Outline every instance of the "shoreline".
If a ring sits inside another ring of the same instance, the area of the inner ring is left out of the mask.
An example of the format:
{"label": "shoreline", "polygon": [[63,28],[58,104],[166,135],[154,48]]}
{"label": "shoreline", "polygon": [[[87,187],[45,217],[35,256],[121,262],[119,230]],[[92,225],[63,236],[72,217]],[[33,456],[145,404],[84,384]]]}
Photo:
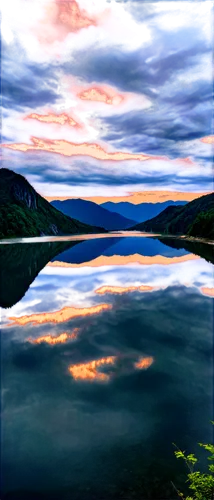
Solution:
{"label": "shoreline", "polygon": [[166,234],[162,233],[164,234],[160,234],[161,238],[166,238],[177,239],[187,241],[195,242],[199,243],[203,243],[207,244],[214,245],[214,240],[207,239],[203,238],[190,236],[186,235],[174,235]]}
{"label": "shoreline", "polygon": [[9,244],[34,243],[50,242],[61,241],[73,241],[97,239],[121,237],[161,238],[167,238],[187,241],[206,244],[210,245],[214,245],[214,240],[205,239],[205,238],[196,237],[185,235],[179,235],[160,233],[149,233],[137,231],[112,231],[108,233],[85,234],[81,234],[57,236],[47,236],[25,237],[15,237],[0,239],[0,245]]}

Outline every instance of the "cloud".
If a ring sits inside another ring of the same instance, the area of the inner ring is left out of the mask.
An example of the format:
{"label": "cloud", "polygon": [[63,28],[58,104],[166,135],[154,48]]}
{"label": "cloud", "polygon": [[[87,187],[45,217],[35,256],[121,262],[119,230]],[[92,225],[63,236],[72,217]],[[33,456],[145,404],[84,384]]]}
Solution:
{"label": "cloud", "polygon": [[31,138],[32,143],[31,145],[27,144],[2,144],[2,147],[18,151],[26,152],[29,151],[44,151],[58,154],[71,157],[72,156],[89,156],[96,159],[101,160],[121,161],[126,160],[139,160],[143,161],[151,159],[160,159],[157,157],[151,157],[147,156],[142,153],[138,154],[134,154],[127,152],[108,152],[103,149],[99,144],[89,144],[85,143],[81,144],[77,144],[63,140],[59,140],[41,139],[34,137]]}
{"label": "cloud", "polygon": [[135,363],[135,367],[138,369],[146,369],[150,367],[154,362],[154,361],[153,357],[149,357],[145,358],[141,358]]}
{"label": "cloud", "polygon": [[[203,32],[200,28],[204,21],[202,11],[198,12],[197,8],[187,13],[186,5],[182,10],[183,18],[183,22],[187,16],[188,22],[185,28],[181,25],[174,36],[172,32],[168,33],[158,24],[161,17],[162,13],[155,10],[154,6],[150,6],[150,22],[153,27],[153,39],[148,43],[144,47],[142,43],[138,50],[125,50],[120,43],[114,45],[111,51],[109,48],[110,38],[105,46],[101,44],[97,49],[95,43],[91,46],[89,52],[81,51],[77,52],[70,56],[70,61],[65,64],[64,68],[71,74],[85,77],[89,81],[104,81],[109,79],[111,83],[114,79],[116,84],[128,85],[128,90],[142,92],[142,87],[146,87],[149,82],[154,86],[161,83],[168,78],[169,74],[183,68],[188,64],[192,64],[191,58],[195,55],[199,55],[208,45],[203,36]],[[175,7],[173,10],[175,17],[180,13],[178,1],[177,12]],[[165,15],[169,14],[171,6],[165,7]],[[192,17],[196,25],[193,29]],[[206,10],[205,15],[206,23],[208,18]],[[130,22],[128,25],[128,32],[130,29]],[[170,54],[171,50],[172,47],[174,52]],[[137,20],[143,22],[143,19]],[[194,17],[196,14],[196,21]]]}
{"label": "cloud", "polygon": [[68,334],[64,332],[57,336],[53,336],[49,335],[42,336],[35,339],[29,338],[29,342],[31,342],[35,344],[46,343],[50,345],[54,345],[64,343],[70,340],[76,340],[79,332],[79,329],[77,328],[73,330],[74,331],[70,334]]}
{"label": "cloud", "polygon": [[[105,357],[97,360],[93,360],[87,363],[78,364],[69,366],[69,371],[75,380],[85,381],[92,382],[108,382],[115,377],[120,376],[121,366],[117,366],[118,361],[121,363],[120,357],[112,356]],[[133,372],[135,369],[140,370],[145,370],[149,368],[154,362],[154,357],[141,357],[135,362],[131,362],[128,358],[124,362],[124,366],[122,367],[122,371]],[[111,369],[112,364],[115,368],[108,373],[103,373],[102,370],[106,366]],[[129,357],[132,358],[132,355]]]}
{"label": "cloud", "polygon": [[205,295],[209,297],[213,297],[214,299],[214,288],[208,287],[201,287],[201,292]]}
{"label": "cloud", "polygon": [[[92,143],[97,142],[101,131],[100,129],[99,116],[112,115],[112,113],[123,112],[132,109],[146,109],[150,104],[148,100],[131,93],[118,94],[117,89],[107,86],[93,86],[99,93],[95,97],[103,100],[91,100],[95,95],[91,96],[90,89],[87,84],[80,83],[74,79],[69,79],[62,78],[59,82],[58,89],[59,97],[56,103],[33,109],[29,116],[34,117],[28,124],[26,121],[26,111],[21,108],[17,111],[10,109],[10,113],[4,111],[3,132],[5,136],[10,136],[14,138],[13,142],[28,142],[30,137],[45,137],[58,140],[60,139],[75,142],[88,142]],[[70,124],[75,125],[75,121],[78,124],[71,129]],[[19,127],[15,126],[19,121]],[[78,97],[83,95],[84,99]],[[109,100],[112,104],[108,104]],[[63,124],[63,128],[59,123]],[[69,121],[67,117],[71,118]]]}
{"label": "cloud", "polygon": [[[184,255],[176,257],[169,257],[160,255],[158,256],[144,256],[137,253],[133,253],[133,254],[125,256],[116,255],[112,256],[100,256],[92,260],[81,263],[69,263],[63,262],[59,260],[54,261],[48,264],[48,266],[56,268],[63,268],[68,269],[90,267],[100,268],[104,267],[117,266],[125,266],[135,264],[148,265],[146,266],[157,265],[171,265],[181,263],[194,260],[198,260],[198,256],[192,254]],[[24,317],[22,321],[26,321]]]}
{"label": "cloud", "polygon": [[106,373],[102,373],[99,369],[100,368],[102,369],[103,366],[108,365],[106,366],[113,365],[116,361],[116,357],[114,356],[109,356],[109,357],[98,359],[100,360],[94,360],[88,363],[86,363],[74,365],[69,366],[69,371],[75,380],[87,380],[91,382],[94,381],[100,381],[105,382],[109,381],[110,377],[110,375]]}
{"label": "cloud", "polygon": [[[100,204],[110,201],[116,203],[124,202],[128,202],[133,204],[148,203],[158,203],[170,200],[173,201],[190,201],[206,194],[209,192],[194,192],[182,191],[184,192],[176,191],[168,191],[164,190],[156,191],[155,190],[149,191],[145,191],[139,192],[131,192],[125,195],[115,196],[108,195],[104,196],[97,195],[97,196],[83,198],[94,202]],[[46,196],[47,201],[52,201],[56,199],[63,200],[67,199],[69,195],[65,196]]]}
{"label": "cloud", "polygon": [[95,292],[100,295],[111,294],[122,294],[136,291],[149,292],[153,291],[154,289],[155,288],[147,285],[140,285],[138,286],[119,287],[113,286],[105,286],[98,288]]}
{"label": "cloud", "polygon": [[101,111],[101,116],[104,114],[121,113],[128,111],[130,108],[135,109],[146,109],[152,105],[151,101],[140,94],[136,94],[128,92],[121,92],[112,86],[98,83],[84,83],[80,79],[70,76],[66,76],[62,75],[61,80],[67,94],[78,101],[77,109],[79,112],[84,111],[88,111],[89,109]]}
{"label": "cloud", "polygon": [[[142,153],[114,150],[107,144],[99,140],[92,144],[79,141],[78,142],[60,139],[55,139],[39,136],[30,136],[30,143],[25,142],[9,143],[4,143],[2,147],[14,151],[20,151],[24,153],[31,151],[35,153],[39,151],[61,155],[65,157],[73,158],[77,159],[83,157],[93,158],[95,160],[102,161],[105,169],[105,162],[113,162],[116,167],[118,162],[127,162],[132,161],[132,170],[135,166],[135,173],[144,171],[144,167],[147,174],[150,167],[154,174],[156,170],[163,172],[169,168],[183,168],[187,170],[192,170],[196,172],[200,172],[200,167],[189,157],[181,159],[177,158],[170,160],[166,157],[151,155],[146,155]],[[133,161],[139,161],[143,164],[133,164]]]}
{"label": "cloud", "polygon": [[[87,129],[84,116],[72,108],[64,105],[62,96],[60,96],[56,103],[30,109],[24,108],[11,109],[8,115],[8,111],[4,107],[3,114],[3,122],[2,131],[4,136],[9,137],[9,142],[28,143],[31,136],[36,137],[45,137],[58,140],[60,139],[74,142],[91,142],[90,130]],[[97,139],[97,133],[94,139]],[[17,123],[19,123],[19,127],[17,127]]]}
{"label": "cloud", "polygon": [[26,59],[26,52],[16,39],[9,47],[3,43],[2,52],[2,107],[10,110],[19,110],[27,108],[35,108],[46,105],[55,104],[59,98],[58,88],[58,83],[56,73],[56,69],[45,63],[39,64],[33,64],[30,60]]}
{"label": "cloud", "polygon": [[[129,50],[148,42],[150,39],[150,32],[145,23],[143,23],[143,30],[123,5],[115,2],[110,5],[106,0],[94,0],[90,4],[84,0],[64,2],[62,0],[58,1],[48,1],[39,2],[36,0],[32,0],[30,6],[23,0],[16,0],[12,13],[9,5],[4,5],[3,14],[3,28],[2,32],[5,40],[10,45],[15,38],[25,47],[27,55],[31,60],[36,62],[53,61],[57,59],[64,61],[69,60],[72,53],[79,49],[87,50],[92,46],[98,42],[101,46],[113,46],[118,43],[124,46]],[[128,26],[130,36],[127,40],[127,26]],[[26,16],[22,15],[23,6],[25,9]]]}
{"label": "cloud", "polygon": [[[203,188],[203,192],[211,189],[212,176],[211,169],[212,158],[210,150],[204,139],[210,136],[212,120],[212,64],[211,7],[210,2],[170,2],[145,3],[139,2],[117,2],[95,1],[89,6],[86,0],[42,4],[32,0],[30,9],[26,4],[26,12],[32,11],[28,24],[20,13],[23,0],[18,0],[13,12],[5,5],[3,20],[8,26],[2,64],[4,117],[2,130],[6,147],[2,153],[4,165],[13,164],[15,170],[25,174],[38,190],[46,195],[56,192],[59,196],[70,195],[72,189],[73,196],[94,198],[98,196],[125,198],[136,191],[142,194],[144,190],[184,191],[196,193]],[[42,34],[53,36],[53,42],[41,40]],[[77,156],[85,157],[88,163],[77,164]],[[26,113],[31,119],[25,121]],[[88,20],[93,22],[87,28]],[[117,161],[117,169],[112,165]]]}
{"label": "cloud", "polygon": [[66,307],[61,310],[49,313],[29,315],[30,316],[16,317],[10,317],[9,320],[18,325],[25,325],[29,323],[36,324],[55,323],[59,323],[66,322],[74,318],[78,318],[79,317],[95,315],[107,310],[111,309],[111,306],[107,304],[102,304],[89,308],[80,308]]}
{"label": "cloud", "polygon": [[134,110],[127,113],[101,118],[104,130],[103,139],[109,141],[113,144],[126,144],[135,151],[139,150],[143,147],[145,152],[149,154],[156,152],[174,157],[183,155],[183,143],[195,140],[209,133],[211,129],[212,117],[212,89],[211,82],[206,82],[201,79],[182,90],[176,85],[167,86],[162,92],[152,109],[144,110],[144,112]]}
{"label": "cloud", "polygon": [[[192,164],[187,161],[179,160],[164,161],[158,160],[140,162],[135,160],[130,160],[121,162],[101,161],[88,157],[65,157],[61,155],[47,154],[40,151],[23,153],[2,147],[3,165],[13,165],[14,171],[25,176],[38,192],[48,199],[70,198],[85,198],[100,203],[110,200],[115,201],[128,201],[132,203],[141,203],[145,201],[155,202],[169,200],[191,200],[208,192],[212,191],[212,173],[210,164],[205,168],[200,165],[204,160],[199,163]],[[191,144],[191,148],[196,148],[195,144]],[[207,144],[202,146],[206,148]]]}
{"label": "cloud", "polygon": [[204,136],[201,140],[202,142],[206,144],[214,144],[214,136],[210,136],[212,135],[205,137]]}
{"label": "cloud", "polygon": [[[175,158],[183,155],[183,146],[188,149],[184,142],[194,141],[210,133],[212,121],[212,83],[211,38],[206,38],[204,28],[208,19],[208,13],[204,16],[197,10],[196,26],[191,24],[190,16],[192,9],[188,10],[188,22],[186,26],[178,26],[176,36],[159,25],[159,18],[162,14],[150,8],[150,23],[156,23],[152,43],[133,51],[124,51],[119,46],[115,46],[112,52],[106,47],[92,47],[89,53],[78,52],[72,60],[72,70],[69,62],[64,64],[65,74],[69,72],[91,83],[96,82],[115,86],[119,92],[134,92],[138,95],[147,96],[151,102],[149,108],[142,110],[139,102],[138,109],[130,109],[125,112],[122,108],[116,113],[106,116],[101,112],[98,120],[103,140],[108,141],[116,147],[128,145],[129,149],[136,152],[143,151],[149,154],[161,154]],[[195,28],[201,24],[204,29],[199,31]],[[204,73],[204,66],[208,70]],[[182,16],[185,11],[181,10]],[[195,148],[192,156],[196,153]]]}

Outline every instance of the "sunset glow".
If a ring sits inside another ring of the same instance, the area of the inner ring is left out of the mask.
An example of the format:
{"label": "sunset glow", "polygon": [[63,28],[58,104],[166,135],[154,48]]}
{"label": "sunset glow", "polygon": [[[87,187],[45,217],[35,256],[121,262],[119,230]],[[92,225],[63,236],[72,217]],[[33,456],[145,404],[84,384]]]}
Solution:
{"label": "sunset glow", "polygon": [[138,254],[131,255],[123,255],[101,256],[93,260],[79,264],[71,264],[68,262],[54,261],[47,264],[48,267],[55,267],[71,269],[93,267],[91,268],[122,266],[132,266],[136,265],[143,266],[150,266],[154,265],[161,266],[170,266],[176,264],[180,264],[183,262],[188,262],[196,260],[201,260],[199,256],[194,254],[182,255],[178,257],[166,257],[162,255],[146,256]]}
{"label": "sunset glow", "polygon": [[201,139],[201,142],[209,144],[214,144],[214,135],[210,135],[210,136],[205,137]]}
{"label": "sunset glow", "polygon": [[96,314],[100,314],[101,312],[110,310],[112,306],[109,304],[98,304],[93,306],[86,303],[82,303],[78,305],[72,303],[72,307],[67,305],[53,311],[41,313],[34,313],[24,314],[21,316],[6,316],[5,320],[8,322],[4,326],[4,328],[7,327],[17,326],[22,327],[29,325],[34,326],[47,325],[45,324],[56,325],[69,321],[74,318],[79,318],[88,316],[92,316]]}
{"label": "sunset glow", "polygon": [[202,295],[207,295],[207,297],[214,297],[214,286],[208,286],[204,285],[199,288],[200,292],[204,294]]}
{"label": "sunset glow", "polygon": [[112,365],[116,362],[116,357],[114,356],[109,356],[111,357],[102,358],[98,360],[94,360],[88,363],[79,364],[75,365],[71,365],[68,370],[75,380],[84,380],[92,382],[95,381],[107,382],[110,379],[110,375],[102,372],[98,371],[98,369],[107,365]]}
{"label": "sunset glow", "polygon": [[79,93],[78,96],[81,100],[95,101],[102,102],[112,105],[112,104],[116,105],[120,104],[123,100],[123,99],[122,95],[117,94],[113,91],[110,89],[106,90],[105,88],[99,87],[92,87],[88,89]]}
{"label": "sunset glow", "polygon": [[37,344],[44,343],[42,342],[47,343],[51,345],[62,344],[69,340],[69,339],[74,340],[76,340],[80,329],[77,328],[73,330],[72,334],[63,333],[56,337],[50,335],[44,336],[42,336],[36,339],[30,339],[32,338],[27,339],[32,343]]}
{"label": "sunset glow", "polygon": [[[102,196],[84,197],[83,199],[94,202],[98,204],[102,204],[106,202],[110,201],[114,203],[124,202],[128,202],[137,205],[143,203],[159,203],[167,201],[191,201],[204,195],[209,194],[209,192],[186,192],[154,191],[145,191],[143,192],[136,192],[130,193],[125,196]],[[69,195],[64,197],[50,196],[45,198],[51,201],[57,199],[63,200],[69,198]]]}
{"label": "sunset glow", "polygon": [[103,295],[110,294],[121,295],[125,293],[136,292],[151,292],[155,290],[159,290],[167,287],[167,285],[158,285],[146,284],[138,285],[134,284],[132,285],[103,285],[95,289],[92,295]]}
{"label": "sunset glow", "polygon": [[135,364],[135,368],[138,368],[140,370],[144,370],[142,369],[149,368],[152,364],[153,362],[154,364],[154,360],[151,356],[147,358],[142,358],[141,360],[136,363]]}
{"label": "sunset glow", "polygon": [[78,126],[77,122],[67,114],[65,113],[59,114],[59,115],[52,113],[46,115],[36,114],[38,113],[33,113],[31,114],[26,116],[25,119],[33,119],[41,122],[48,123],[55,123],[61,125],[68,125],[73,127]]}

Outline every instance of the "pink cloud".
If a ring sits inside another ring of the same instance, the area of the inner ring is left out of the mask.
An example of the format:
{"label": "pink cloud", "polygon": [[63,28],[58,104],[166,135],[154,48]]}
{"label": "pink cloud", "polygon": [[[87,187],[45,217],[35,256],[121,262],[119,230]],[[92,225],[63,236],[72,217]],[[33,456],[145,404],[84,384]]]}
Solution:
{"label": "pink cloud", "polygon": [[26,140],[27,135],[39,135],[43,134],[48,137],[71,140],[76,138],[80,139],[93,139],[101,134],[105,135],[107,128],[99,119],[89,117],[85,122],[81,119],[80,113],[92,110],[98,111],[100,116],[110,113],[119,112],[124,112],[127,110],[137,108],[148,108],[149,102],[144,96],[126,92],[121,92],[108,85],[98,84],[86,84],[80,83],[78,79],[73,77],[61,76],[60,80],[63,90],[65,98],[69,98],[76,101],[76,106],[65,109],[59,106],[53,107],[46,107],[19,115],[13,121],[13,126],[16,125],[21,140]]}
{"label": "pink cloud", "polygon": [[151,102],[145,97],[141,95],[130,93],[132,92],[121,92],[113,87],[104,84],[94,83],[87,84],[81,83],[78,79],[71,76],[61,76],[61,83],[65,90],[66,95],[78,102],[78,104],[75,109],[79,112],[86,111],[90,109],[97,110],[102,110],[101,114],[105,114],[115,112],[123,112],[132,109],[138,109],[142,108],[145,109],[151,106]]}
{"label": "pink cloud", "polygon": [[33,37],[37,42],[39,50],[35,56],[43,60],[51,57],[60,58],[61,54],[66,48],[66,44],[73,39],[75,41],[88,40],[95,37],[95,33],[106,31],[111,41],[118,38],[122,41],[128,38],[133,38],[133,32],[121,23],[111,7],[106,7],[102,9],[90,9],[87,3],[80,0],[48,0],[44,1],[40,1],[41,16],[29,23],[24,23],[20,21],[16,24],[16,28],[23,34]]}
{"label": "pink cloud", "polygon": [[[40,136],[43,134],[49,137],[61,139],[74,139],[78,137],[83,140],[88,137],[90,133],[88,128],[88,124],[84,122],[79,115],[72,110],[68,109],[64,110],[63,108],[57,110],[46,107],[39,110],[24,113],[16,117],[13,121],[14,125],[18,127],[20,136],[22,137],[22,131],[28,132],[28,135],[36,135]],[[94,120],[90,120],[90,124],[94,125]]]}
{"label": "pink cloud", "polygon": [[201,142],[209,144],[214,144],[214,134],[213,136],[211,135],[212,136],[207,136],[200,139],[201,141]]}
{"label": "pink cloud", "polygon": [[88,14],[85,10],[80,8],[78,2],[75,0],[63,1],[65,0],[56,0],[47,4],[45,8],[45,15],[37,31],[37,36],[41,43],[46,44],[52,43],[58,40],[60,41],[64,40],[69,33],[78,33],[80,30],[88,28],[92,26],[97,26],[98,20]]}
{"label": "pink cloud", "polygon": [[33,151],[44,151],[70,157],[75,156],[88,156],[100,160],[118,161],[133,160],[138,160],[142,161],[156,159],[163,159],[162,157],[152,156],[146,155],[142,153],[136,154],[138,153],[120,152],[108,152],[98,144],[84,143],[80,144],[71,142],[64,140],[58,140],[42,139],[34,137],[31,137],[32,144],[21,143],[7,144],[2,144],[2,147],[10,149],[24,152]]}

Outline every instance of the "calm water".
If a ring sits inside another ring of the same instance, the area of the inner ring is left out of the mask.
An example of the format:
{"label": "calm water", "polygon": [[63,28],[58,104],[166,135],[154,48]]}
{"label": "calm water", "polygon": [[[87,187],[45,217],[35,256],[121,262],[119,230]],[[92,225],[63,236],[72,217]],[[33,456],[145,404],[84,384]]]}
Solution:
{"label": "calm water", "polygon": [[[68,500],[164,499],[177,498],[170,481],[181,488],[186,478],[186,470],[174,457],[172,442],[189,451],[198,451],[196,442],[212,440],[210,420],[213,413],[213,246],[157,238],[113,235],[107,237],[89,237],[85,240],[30,242],[0,245],[1,273],[0,299],[2,322],[1,346],[2,368],[2,465],[3,487],[2,499],[57,499]],[[199,450],[202,467],[204,454]]]}

